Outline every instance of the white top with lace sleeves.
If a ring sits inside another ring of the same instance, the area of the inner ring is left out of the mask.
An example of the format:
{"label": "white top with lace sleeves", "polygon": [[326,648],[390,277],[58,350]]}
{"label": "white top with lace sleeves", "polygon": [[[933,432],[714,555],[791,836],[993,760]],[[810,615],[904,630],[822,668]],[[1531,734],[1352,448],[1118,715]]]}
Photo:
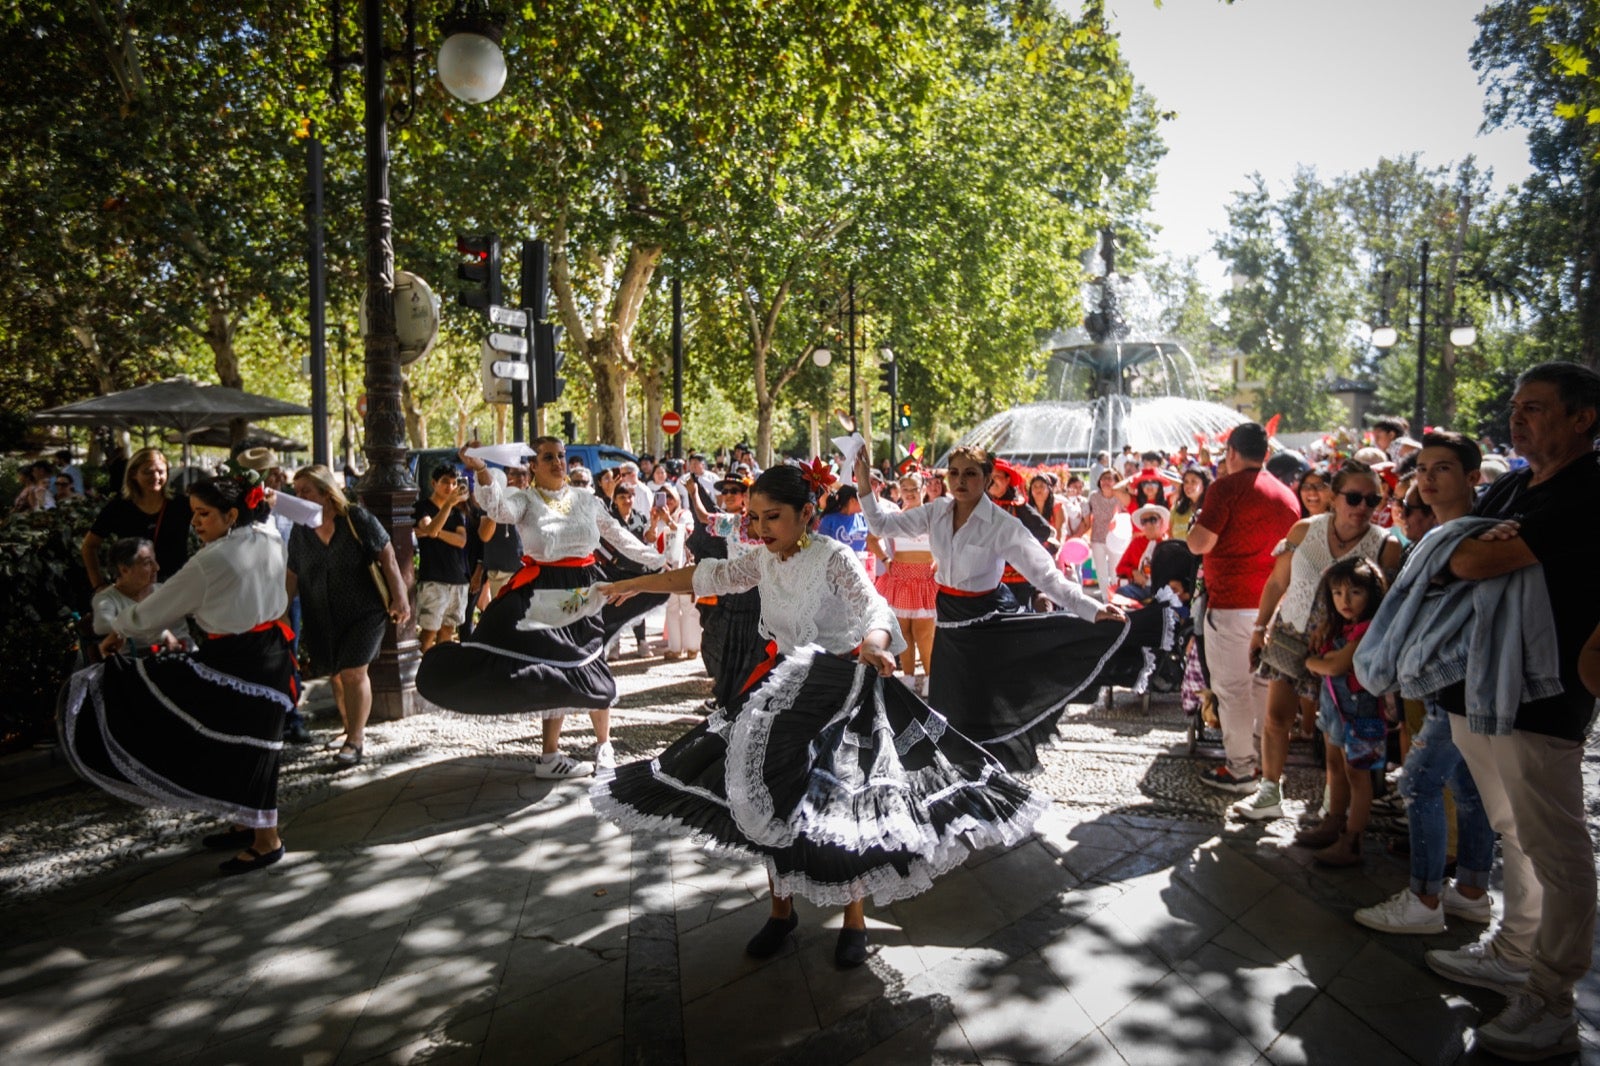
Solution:
{"label": "white top with lace sleeves", "polygon": [[594,553],[602,537],[621,554],[653,570],[665,566],[665,558],[624,529],[597,495],[565,486],[545,500],[536,488],[507,489],[502,471],[490,469],[490,484],[478,486],[474,496],[492,520],[516,524],[524,554],[540,562],[585,556]]}
{"label": "white top with lace sleeves", "polygon": [[854,650],[870,630],[885,630],[890,638],[889,652],[896,655],[906,647],[899,625],[886,601],[873,588],[858,559],[848,547],[827,537],[813,537],[809,545],[786,560],[767,550],[728,560],[704,560],[695,569],[693,584],[695,596],[721,595],[745,591],[759,585],[762,591],[761,632],[778,645],[780,653],[787,655],[808,644],[817,644],[830,654],[845,655]]}

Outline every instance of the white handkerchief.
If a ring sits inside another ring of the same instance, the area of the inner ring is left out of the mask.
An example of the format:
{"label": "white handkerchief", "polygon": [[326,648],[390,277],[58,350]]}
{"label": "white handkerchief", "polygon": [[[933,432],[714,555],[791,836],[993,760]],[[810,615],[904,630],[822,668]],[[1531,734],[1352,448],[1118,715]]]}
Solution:
{"label": "white handkerchief", "polygon": [[302,499],[284,491],[276,491],[273,496],[272,507],[273,511],[294,523],[314,528],[320,526],[322,519],[322,506],[312,501]]}
{"label": "white handkerchief", "polygon": [[527,458],[535,454],[534,448],[519,442],[511,442],[502,444],[484,445],[466,449],[466,455],[502,466],[525,466]]}
{"label": "white handkerchief", "polygon": [[598,614],[606,604],[606,598],[593,586],[574,589],[538,589],[533,592],[527,611],[516,624],[516,628],[523,631],[553,628],[564,628],[583,618]]}
{"label": "white handkerchief", "polygon": [[841,473],[843,484],[856,485],[854,470],[858,456],[866,446],[865,441],[860,433],[856,432],[844,437],[832,437],[832,444],[843,457]]}

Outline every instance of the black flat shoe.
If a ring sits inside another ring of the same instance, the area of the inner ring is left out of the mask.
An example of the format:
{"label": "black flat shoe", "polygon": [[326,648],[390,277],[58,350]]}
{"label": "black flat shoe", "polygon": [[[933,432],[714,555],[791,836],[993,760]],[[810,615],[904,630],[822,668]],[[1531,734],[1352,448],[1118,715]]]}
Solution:
{"label": "black flat shoe", "polygon": [[258,852],[253,846],[243,849],[254,858],[250,860],[241,860],[236,857],[219,864],[219,870],[223,876],[233,876],[247,873],[270,866],[283,858],[286,852],[285,846],[281,844],[278,848],[265,854]]}
{"label": "black flat shoe", "polygon": [[747,944],[745,951],[747,955],[753,958],[770,958],[779,952],[787,939],[798,925],[798,915],[793,912],[786,919],[769,918],[765,924]]}
{"label": "black flat shoe", "polygon": [[215,850],[238,850],[247,847],[252,844],[255,838],[255,832],[251,829],[234,829],[205,836],[201,842],[204,848]]}
{"label": "black flat shoe", "polygon": [[363,746],[346,743],[335,756],[335,770],[359,765],[363,758]]}
{"label": "black flat shoe", "polygon": [[303,721],[296,720],[285,729],[284,740],[297,745],[309,744],[315,739]]}
{"label": "black flat shoe", "polygon": [[861,966],[868,958],[868,934],[866,929],[841,928],[835,952],[835,965],[841,969],[851,969]]}

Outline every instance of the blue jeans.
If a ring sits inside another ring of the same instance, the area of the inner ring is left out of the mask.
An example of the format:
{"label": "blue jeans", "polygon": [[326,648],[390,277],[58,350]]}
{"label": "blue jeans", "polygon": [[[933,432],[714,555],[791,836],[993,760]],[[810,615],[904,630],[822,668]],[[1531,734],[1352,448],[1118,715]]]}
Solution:
{"label": "blue jeans", "polygon": [[1447,834],[1443,793],[1445,786],[1451,787],[1456,808],[1458,853],[1456,881],[1459,886],[1487,888],[1493,859],[1494,835],[1472,776],[1451,736],[1449,714],[1433,700],[1428,700],[1426,718],[1421,732],[1412,740],[1398,788],[1406,802],[1410,841],[1411,890],[1418,895],[1436,895],[1442,890]]}

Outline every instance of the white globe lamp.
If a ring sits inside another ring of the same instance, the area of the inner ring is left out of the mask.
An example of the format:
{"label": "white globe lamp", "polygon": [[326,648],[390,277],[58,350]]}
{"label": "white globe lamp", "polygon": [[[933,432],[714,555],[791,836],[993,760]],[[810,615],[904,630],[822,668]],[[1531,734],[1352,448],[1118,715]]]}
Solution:
{"label": "white globe lamp", "polygon": [[500,45],[505,17],[489,10],[486,0],[459,0],[451,12],[440,21],[440,29],[446,39],[438,51],[436,61],[439,78],[445,89],[461,101],[474,104],[485,103],[498,95],[506,81],[507,69]]}

